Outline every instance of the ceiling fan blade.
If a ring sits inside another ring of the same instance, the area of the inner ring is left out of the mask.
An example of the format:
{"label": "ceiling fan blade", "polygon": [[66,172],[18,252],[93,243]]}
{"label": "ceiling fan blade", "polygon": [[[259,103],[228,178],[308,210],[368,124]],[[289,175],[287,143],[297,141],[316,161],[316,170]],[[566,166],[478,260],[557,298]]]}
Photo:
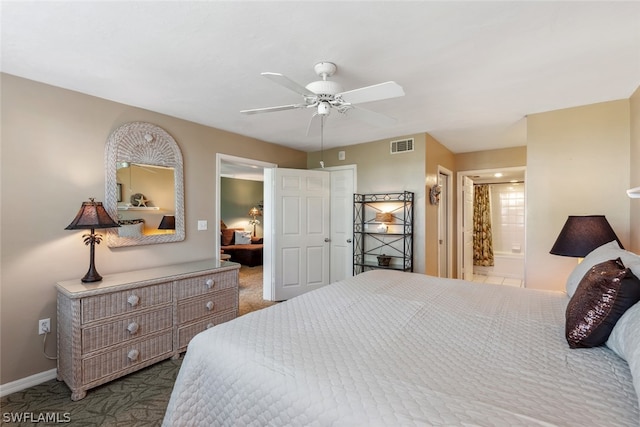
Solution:
{"label": "ceiling fan blade", "polygon": [[280,85],[289,89],[301,95],[306,96],[316,96],[316,94],[309,90],[305,87],[292,80],[285,76],[279,73],[263,72],[261,75]]}
{"label": "ceiling fan blade", "polygon": [[380,113],[365,109],[352,105],[345,113],[348,117],[352,117],[367,123],[374,126],[383,127],[391,126],[397,123],[397,119]]}
{"label": "ceiling fan blade", "polygon": [[343,92],[335,96],[341,98],[344,102],[352,104],[364,103],[374,101],[386,99],[403,96],[405,95],[403,88],[394,81],[389,81],[383,83]]}
{"label": "ceiling fan blade", "polygon": [[260,113],[273,112],[289,110],[303,108],[308,107],[303,104],[291,104],[289,105],[279,106],[251,109],[245,110],[241,110],[240,113],[245,114],[255,114]]}

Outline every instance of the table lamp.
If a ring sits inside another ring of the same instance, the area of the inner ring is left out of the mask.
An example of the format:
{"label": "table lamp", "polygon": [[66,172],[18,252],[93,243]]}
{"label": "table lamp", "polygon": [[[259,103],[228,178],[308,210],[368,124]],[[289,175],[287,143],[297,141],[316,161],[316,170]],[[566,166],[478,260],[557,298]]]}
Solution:
{"label": "table lamp", "polygon": [[250,209],[249,213],[250,217],[251,215],[253,219],[248,222],[253,225],[253,236],[256,237],[256,225],[260,223],[256,218],[257,216],[261,216],[261,212],[260,211],[257,207],[254,207]]}
{"label": "table lamp", "polygon": [[90,245],[90,264],[89,269],[85,276],[80,280],[83,282],[97,282],[102,280],[102,276],[99,275],[95,268],[95,244],[99,244],[102,239],[101,235],[95,233],[95,229],[118,227],[121,226],[111,218],[104,208],[102,202],[96,202],[91,197],[89,202],[83,202],[81,207],[74,220],[64,229],[69,230],[86,229],[90,230],[90,234],[85,234],[82,236],[86,245]]}

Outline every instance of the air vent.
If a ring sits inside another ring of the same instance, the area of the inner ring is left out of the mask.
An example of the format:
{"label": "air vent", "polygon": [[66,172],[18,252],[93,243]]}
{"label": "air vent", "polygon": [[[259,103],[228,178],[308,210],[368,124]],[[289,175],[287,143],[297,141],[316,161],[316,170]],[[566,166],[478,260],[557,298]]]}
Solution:
{"label": "air vent", "polygon": [[409,138],[411,139],[398,140],[390,142],[391,154],[396,154],[398,153],[414,151],[414,138]]}

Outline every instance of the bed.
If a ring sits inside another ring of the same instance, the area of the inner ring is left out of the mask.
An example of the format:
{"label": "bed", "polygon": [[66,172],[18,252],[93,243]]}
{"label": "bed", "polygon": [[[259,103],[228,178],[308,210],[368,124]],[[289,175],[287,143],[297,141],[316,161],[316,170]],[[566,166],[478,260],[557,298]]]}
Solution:
{"label": "bed", "polygon": [[[610,337],[614,344],[585,349],[570,349],[565,338],[565,313],[569,299],[568,294],[475,283],[386,270],[374,270],[324,287],[288,301],[246,315],[197,335],[190,343],[167,409],[163,426],[266,426],[360,426],[402,426],[407,425],[454,426],[640,426],[637,389],[640,385],[640,304],[635,304],[623,314]],[[640,273],[640,261],[635,272]]]}

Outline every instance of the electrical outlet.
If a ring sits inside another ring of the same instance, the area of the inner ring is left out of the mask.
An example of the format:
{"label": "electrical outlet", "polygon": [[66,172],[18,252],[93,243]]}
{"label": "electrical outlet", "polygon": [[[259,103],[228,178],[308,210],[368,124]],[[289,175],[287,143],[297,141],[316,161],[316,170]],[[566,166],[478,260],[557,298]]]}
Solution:
{"label": "electrical outlet", "polygon": [[51,331],[50,324],[50,319],[48,318],[46,319],[40,319],[38,323],[38,331],[39,335],[41,335],[47,333]]}

